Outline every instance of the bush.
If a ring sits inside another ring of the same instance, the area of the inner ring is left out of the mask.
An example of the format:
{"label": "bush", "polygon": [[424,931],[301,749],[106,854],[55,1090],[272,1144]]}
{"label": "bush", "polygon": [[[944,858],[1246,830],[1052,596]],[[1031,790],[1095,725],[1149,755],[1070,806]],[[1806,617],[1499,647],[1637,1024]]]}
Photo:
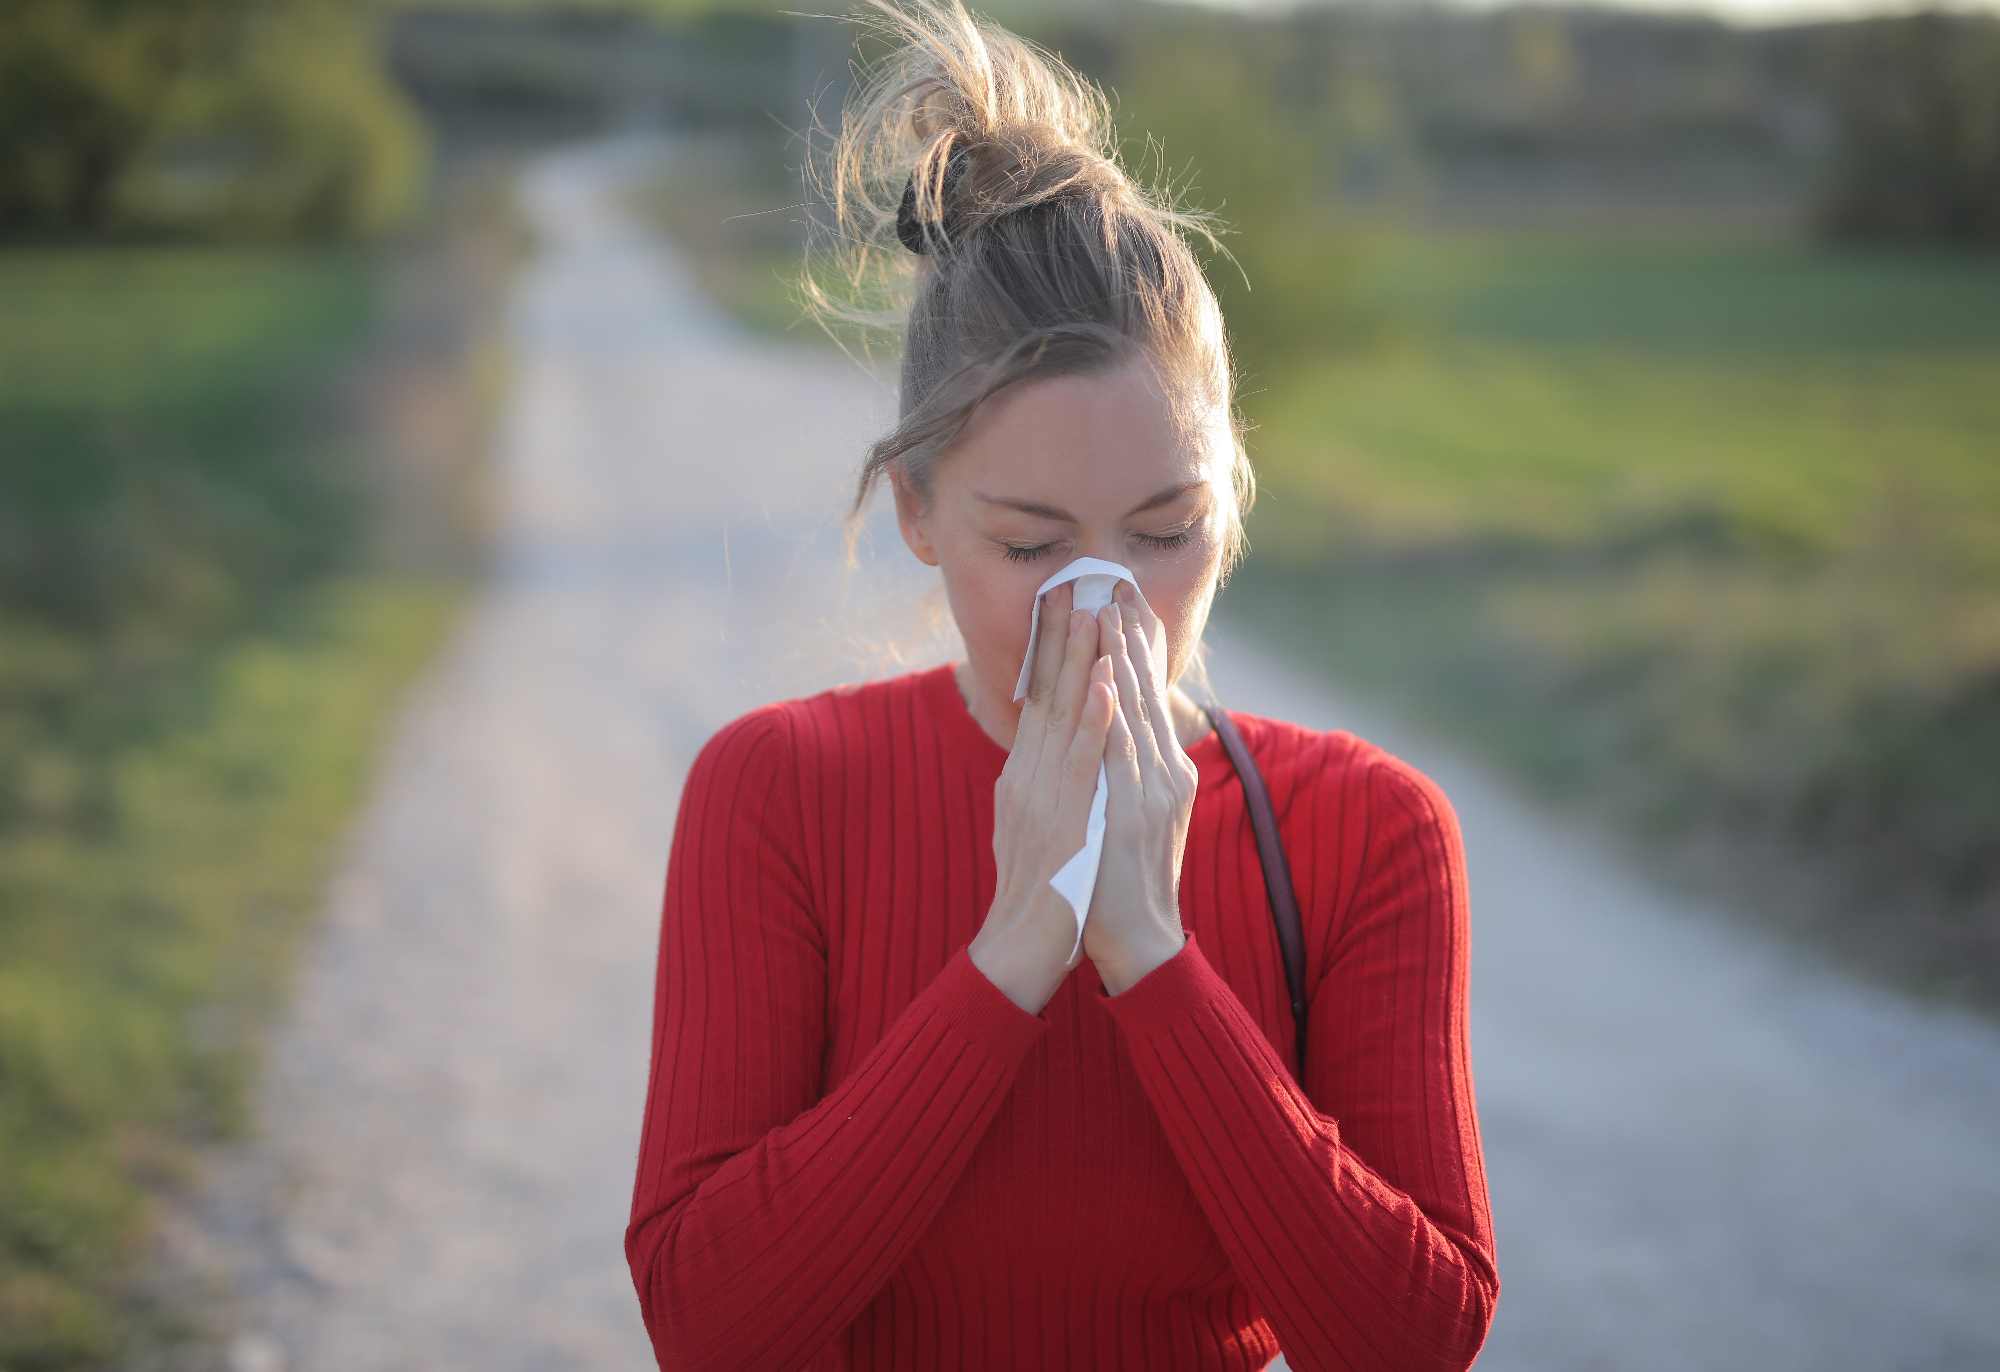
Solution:
{"label": "bush", "polygon": [[412,206],[424,178],[428,135],[399,91],[385,77],[369,7],[319,0],[132,0],[112,8],[75,0],[17,0],[0,29],[0,236],[29,237],[128,235],[166,230],[229,237],[369,238],[388,230]]}
{"label": "bush", "polygon": [[1939,240],[2000,247],[2000,18],[1934,12],[1844,25],[1834,32],[1828,71],[1839,142],[1819,208],[1819,225],[1831,238]]}

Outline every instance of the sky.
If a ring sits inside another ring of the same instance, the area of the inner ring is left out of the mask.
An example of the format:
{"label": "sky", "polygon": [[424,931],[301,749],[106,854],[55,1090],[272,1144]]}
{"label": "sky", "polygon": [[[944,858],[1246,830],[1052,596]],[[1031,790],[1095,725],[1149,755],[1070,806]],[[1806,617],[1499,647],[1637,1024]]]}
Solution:
{"label": "sky", "polygon": [[[1705,13],[1747,24],[1780,23],[1805,19],[1903,12],[1918,9],[1944,9],[2000,13],[2000,0],[1580,0],[1605,7]],[[1286,9],[1294,7],[1300,0],[1197,0],[1217,7],[1251,9]],[[1490,8],[1512,0],[1454,0],[1462,6]]]}

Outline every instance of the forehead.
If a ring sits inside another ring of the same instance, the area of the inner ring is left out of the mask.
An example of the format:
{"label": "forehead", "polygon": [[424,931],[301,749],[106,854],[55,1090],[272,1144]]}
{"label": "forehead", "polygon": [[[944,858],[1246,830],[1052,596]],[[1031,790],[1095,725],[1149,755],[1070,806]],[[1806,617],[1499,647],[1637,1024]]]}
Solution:
{"label": "forehead", "polygon": [[1133,362],[1111,372],[1043,377],[1013,384],[981,404],[953,444],[952,460],[943,465],[962,494],[975,489],[996,493],[1071,491],[1085,505],[1096,492],[1108,507],[1137,490],[1146,495],[1173,480],[1207,476],[1206,459],[1175,426],[1172,408],[1145,362]]}

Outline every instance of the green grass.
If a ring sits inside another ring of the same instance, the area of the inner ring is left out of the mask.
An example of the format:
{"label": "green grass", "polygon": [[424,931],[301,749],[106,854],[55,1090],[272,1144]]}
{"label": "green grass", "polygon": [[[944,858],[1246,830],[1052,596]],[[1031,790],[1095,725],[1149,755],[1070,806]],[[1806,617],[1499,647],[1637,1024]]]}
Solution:
{"label": "green grass", "polygon": [[1703,513],[1747,551],[1778,560],[1812,561],[1858,555],[1924,559],[1967,576],[2000,574],[1994,512],[2000,509],[2000,468],[1991,446],[2000,429],[2000,388],[1990,384],[2000,351],[1822,358],[1791,354],[1739,360],[1646,353],[1627,345],[1539,347],[1454,338],[1301,362],[1258,407],[1260,471],[1293,502],[1345,513],[1361,537],[1378,542],[1511,535],[1574,548],[1592,544],[1636,526]]}
{"label": "green grass", "polygon": [[313,365],[353,335],[368,313],[367,260],[357,253],[193,244],[184,246],[99,249],[19,249],[0,255],[0,306],[17,326],[0,333],[0,409],[74,406],[97,412],[150,404],[186,411]]}
{"label": "green grass", "polygon": [[2000,263],[1925,253],[1824,253],[1785,244],[1583,242],[1544,236],[1477,240],[1413,238],[1383,246],[1367,301],[1397,322],[1389,343],[1301,358],[1248,405],[1264,494],[1236,603],[1295,650],[1300,615],[1320,626],[1309,652],[1331,675],[1390,697],[1585,812],[1616,811],[1633,836],[1660,845],[1735,833],[1823,877],[1827,898],[1809,908],[1754,911],[1857,970],[1919,991],[2000,1011],[2000,859],[2000,777],[1969,760],[2000,754]]}
{"label": "green grass", "polygon": [[125,1269],[144,1237],[148,1188],[187,1179],[197,1145],[241,1133],[257,1060],[254,1033],[283,985],[293,943],[315,910],[332,851],[365,783],[385,717],[453,620],[462,589],[334,577],[286,600],[280,617],[131,691],[108,681],[92,694],[93,713],[140,737],[87,760],[51,738],[33,744],[15,775],[18,794],[47,818],[11,822],[0,838],[0,1154],[0,1367],[95,1367],[150,1331],[124,1289]]}
{"label": "green grass", "polygon": [[328,566],[353,539],[360,509],[351,460],[331,443],[302,443],[302,409],[316,402],[333,367],[358,340],[372,315],[374,295],[364,262],[351,253],[138,247],[0,254],[0,313],[14,325],[0,339],[0,418],[11,438],[0,513],[0,608],[116,646],[121,670],[135,670],[251,613],[258,596]]}
{"label": "green grass", "polygon": [[[173,246],[0,253],[0,428],[10,447],[0,478],[0,923],[0,1367],[53,1371],[110,1365],[134,1348],[204,1336],[197,1313],[162,1308],[142,1279],[152,1195],[193,1181],[205,1145],[243,1132],[262,1034],[402,691],[448,633],[470,587],[457,572],[382,562],[371,536],[387,511],[451,509],[396,434],[348,406],[341,384],[365,351],[400,336],[393,259],[345,251]],[[469,350],[444,404],[480,410],[491,402],[492,349]],[[505,203],[473,206],[481,242],[500,236]],[[432,532],[455,547],[463,529]]]}
{"label": "green grass", "polygon": [[2000,334],[2000,268],[1959,253],[1913,249],[1810,248],[1778,238],[1751,241],[1719,235],[1595,236],[1570,233],[1404,234],[1391,228],[1375,238],[1360,292],[1402,322],[1465,338],[1538,347],[1609,346],[1714,362],[1731,356],[1813,358],[1841,362],[1893,353],[1990,352]]}

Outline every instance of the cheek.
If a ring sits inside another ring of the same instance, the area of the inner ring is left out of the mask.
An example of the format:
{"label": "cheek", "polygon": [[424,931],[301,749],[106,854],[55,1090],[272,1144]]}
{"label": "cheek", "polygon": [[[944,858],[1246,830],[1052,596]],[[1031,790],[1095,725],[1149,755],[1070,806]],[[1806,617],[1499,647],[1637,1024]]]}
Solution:
{"label": "cheek", "polygon": [[1213,583],[1206,567],[1190,567],[1186,572],[1148,578],[1147,602],[1161,623],[1155,640],[1156,651],[1164,639],[1165,662],[1156,662],[1168,675],[1190,652],[1194,641],[1204,626]]}
{"label": "cheek", "polygon": [[956,569],[945,576],[947,597],[970,658],[995,673],[1010,662],[1016,672],[1029,642],[1029,616],[1035,590],[1047,576],[1047,570],[1004,568]]}

